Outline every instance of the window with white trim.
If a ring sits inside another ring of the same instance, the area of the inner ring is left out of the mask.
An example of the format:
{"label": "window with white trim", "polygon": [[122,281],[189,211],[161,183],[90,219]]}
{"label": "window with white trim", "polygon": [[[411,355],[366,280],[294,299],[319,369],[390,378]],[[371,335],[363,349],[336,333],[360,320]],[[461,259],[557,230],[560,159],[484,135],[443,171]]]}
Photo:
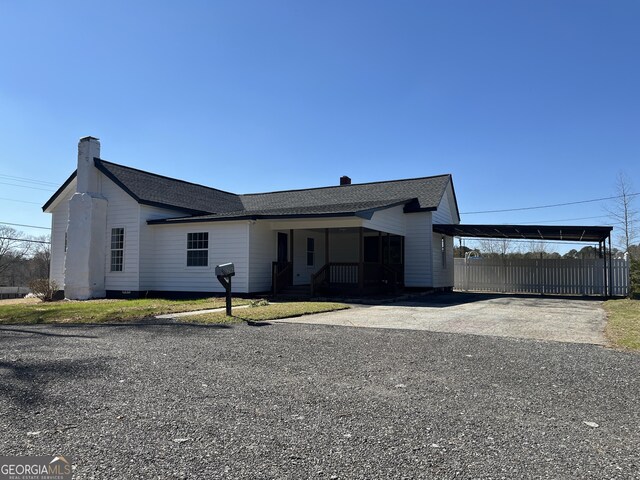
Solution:
{"label": "window with white trim", "polygon": [[187,266],[192,267],[197,267],[208,266],[208,232],[196,232],[187,234]]}
{"label": "window with white trim", "polygon": [[308,236],[307,241],[307,266],[311,267],[315,265],[315,239]]}
{"label": "window with white trim", "polygon": [[112,228],[111,233],[110,263],[110,272],[119,272],[123,271],[124,249],[124,227],[118,227],[116,228]]}

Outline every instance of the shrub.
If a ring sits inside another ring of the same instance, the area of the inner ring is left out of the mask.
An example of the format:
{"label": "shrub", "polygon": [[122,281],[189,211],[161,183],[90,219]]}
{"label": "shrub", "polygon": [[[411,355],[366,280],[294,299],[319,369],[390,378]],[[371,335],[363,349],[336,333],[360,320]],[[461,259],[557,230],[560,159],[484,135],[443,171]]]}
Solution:
{"label": "shrub", "polygon": [[268,306],[269,304],[268,300],[264,299],[260,299],[258,300],[251,300],[250,304],[250,307],[257,307]]}
{"label": "shrub", "polygon": [[29,287],[32,293],[41,300],[45,302],[53,301],[55,296],[56,292],[60,290],[59,286],[56,281],[47,279],[35,279],[29,283]]}

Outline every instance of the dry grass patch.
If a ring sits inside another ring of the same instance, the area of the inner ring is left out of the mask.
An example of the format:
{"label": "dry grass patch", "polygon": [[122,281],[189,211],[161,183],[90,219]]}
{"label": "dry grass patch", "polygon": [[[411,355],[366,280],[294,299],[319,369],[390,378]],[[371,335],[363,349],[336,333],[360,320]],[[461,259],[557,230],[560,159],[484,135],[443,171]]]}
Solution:
{"label": "dry grass patch", "polygon": [[619,300],[609,300],[604,303],[604,307],[607,313],[608,320],[605,333],[610,342],[616,347],[631,350],[635,350],[640,351],[640,300],[621,299]]}
{"label": "dry grass patch", "polygon": [[243,321],[264,321],[296,317],[309,314],[313,314],[346,309],[350,308],[348,305],[340,303],[322,302],[289,302],[287,303],[279,303],[239,309],[234,309],[232,317],[227,317],[225,312],[221,312],[197,315],[181,318],[182,321],[202,323],[231,323]]}
{"label": "dry grass patch", "polygon": [[[45,302],[10,304],[0,304],[0,324],[28,324],[51,323],[100,323],[112,321],[125,321],[136,320],[162,314],[175,313],[224,307],[226,299],[214,297],[205,299],[189,300],[144,299],[130,300],[102,300]],[[250,301],[243,299],[233,299],[233,305],[241,305],[246,304]]]}
{"label": "dry grass patch", "polygon": [[25,305],[32,304],[41,303],[41,300],[35,297],[23,298],[5,299],[0,300],[0,307],[6,305],[18,305],[27,304]]}

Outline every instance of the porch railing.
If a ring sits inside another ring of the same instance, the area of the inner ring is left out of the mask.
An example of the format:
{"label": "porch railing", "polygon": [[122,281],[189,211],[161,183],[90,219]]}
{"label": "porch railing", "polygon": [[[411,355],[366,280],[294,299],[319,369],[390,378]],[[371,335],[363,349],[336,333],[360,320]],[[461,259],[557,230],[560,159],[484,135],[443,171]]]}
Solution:
{"label": "porch railing", "polygon": [[273,293],[277,294],[292,283],[293,273],[293,266],[292,262],[272,262],[272,285]]}

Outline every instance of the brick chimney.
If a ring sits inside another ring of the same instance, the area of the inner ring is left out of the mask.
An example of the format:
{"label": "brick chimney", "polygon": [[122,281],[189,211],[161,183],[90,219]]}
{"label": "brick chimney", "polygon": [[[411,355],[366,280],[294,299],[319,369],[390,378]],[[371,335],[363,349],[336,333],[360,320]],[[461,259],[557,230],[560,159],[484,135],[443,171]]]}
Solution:
{"label": "brick chimney", "polygon": [[347,176],[341,176],[340,179],[340,184],[341,186],[346,185],[351,185],[351,178]]}

